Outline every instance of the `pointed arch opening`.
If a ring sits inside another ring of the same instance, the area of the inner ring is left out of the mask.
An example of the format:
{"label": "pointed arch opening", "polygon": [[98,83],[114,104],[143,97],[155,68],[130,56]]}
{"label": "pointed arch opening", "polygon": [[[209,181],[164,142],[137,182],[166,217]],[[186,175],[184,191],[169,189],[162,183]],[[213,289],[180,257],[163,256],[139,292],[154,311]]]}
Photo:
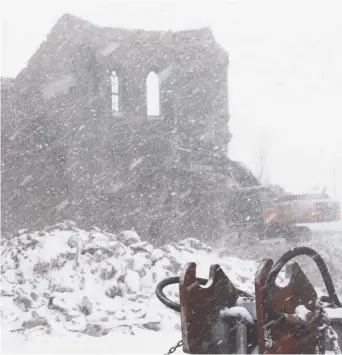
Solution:
{"label": "pointed arch opening", "polygon": [[160,85],[159,76],[153,71],[152,71],[147,75],[146,82],[146,86],[147,108],[147,116],[160,116]]}
{"label": "pointed arch opening", "polygon": [[116,71],[114,69],[111,73],[111,78],[110,76],[111,82],[111,106],[112,112],[117,115],[120,111],[121,107],[120,83],[120,79]]}

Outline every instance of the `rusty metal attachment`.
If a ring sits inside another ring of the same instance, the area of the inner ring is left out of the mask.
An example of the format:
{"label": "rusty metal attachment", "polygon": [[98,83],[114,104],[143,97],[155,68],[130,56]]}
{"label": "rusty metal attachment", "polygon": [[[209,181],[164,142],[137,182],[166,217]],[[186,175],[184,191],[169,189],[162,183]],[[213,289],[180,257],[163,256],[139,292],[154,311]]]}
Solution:
{"label": "rusty metal attachment", "polygon": [[[291,276],[289,284],[284,287],[277,286],[275,281],[279,273],[288,262],[296,256],[305,255],[312,258],[321,272],[328,294],[327,299],[333,307],[342,307],[337,295],[331,278],[325,263],[319,254],[307,247],[298,247],[284,254],[274,265],[272,259],[264,260],[260,265],[255,278],[255,288],[259,352],[264,354],[285,353],[299,353],[304,354],[325,353],[325,333],[323,328],[329,321],[322,302],[318,297],[315,290],[297,263],[293,263]],[[299,307],[305,311],[299,316]]]}
{"label": "rusty metal attachment", "polygon": [[202,286],[196,279],[196,263],[190,263],[185,266],[184,271],[180,278],[180,292],[181,318],[183,341],[183,350],[187,353],[217,353],[235,353],[238,347],[238,336],[239,332],[244,332],[247,340],[246,344],[255,342],[254,322],[251,318],[245,315],[237,305],[238,297],[243,295],[248,296],[237,289],[225,274],[219,265],[215,265],[211,266],[209,279],[206,285]]}
{"label": "rusty metal attachment", "polygon": [[[311,354],[316,353],[316,347],[319,347],[320,353],[324,353],[324,339],[317,337],[319,324],[319,315],[316,311],[317,295],[315,290],[306,277],[297,263],[293,264],[293,272],[289,284],[284,287],[280,287],[274,284],[270,285],[269,280],[273,264],[272,260],[265,260],[261,265],[257,273],[255,282],[256,294],[257,322],[259,351],[263,354],[273,354],[278,353],[295,354]],[[308,311],[303,318],[295,314],[298,306],[304,306]]]}
{"label": "rusty metal attachment", "polygon": [[[328,348],[336,353],[340,353],[341,341],[333,327],[337,326],[342,332],[342,319],[330,319],[326,309],[342,308],[329,273],[323,259],[312,249],[305,247],[301,247],[293,249],[286,253],[275,263],[270,259],[263,260],[257,271],[255,279],[255,295],[251,295],[235,287],[218,264],[211,266],[208,280],[196,277],[196,264],[191,262],[186,265],[180,277],[169,278],[159,283],[156,292],[161,302],[181,314],[182,343],[184,352],[190,354],[249,354],[253,353],[268,354],[310,354],[315,353],[324,354]],[[278,286],[275,281],[279,273],[290,260],[299,255],[305,255],[311,257],[317,265],[322,275],[328,294],[319,299],[314,288],[297,263],[291,264],[291,275],[289,283],[284,287]],[[164,286],[179,283],[180,304],[168,300],[163,291]]]}

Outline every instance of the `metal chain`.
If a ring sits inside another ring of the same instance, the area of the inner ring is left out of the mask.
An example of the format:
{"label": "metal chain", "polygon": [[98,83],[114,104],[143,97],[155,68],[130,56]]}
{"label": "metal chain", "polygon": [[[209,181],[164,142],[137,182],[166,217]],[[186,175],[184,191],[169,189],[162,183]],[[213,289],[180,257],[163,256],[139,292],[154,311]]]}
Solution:
{"label": "metal chain", "polygon": [[[325,342],[325,334],[330,341],[333,347],[335,354],[342,354],[341,350],[338,343],[338,335],[331,326],[329,320],[328,315],[323,304],[320,300],[317,300],[316,306],[316,310],[318,314],[320,325],[318,328],[318,344],[321,344]],[[181,339],[175,346],[171,347],[165,355],[169,355],[173,354],[173,353],[184,344]],[[323,354],[323,347],[320,345],[316,353]]]}
{"label": "metal chain", "polygon": [[175,352],[178,348],[182,346],[183,344],[182,340],[180,340],[177,344],[169,349],[168,352],[163,355],[169,355]]}

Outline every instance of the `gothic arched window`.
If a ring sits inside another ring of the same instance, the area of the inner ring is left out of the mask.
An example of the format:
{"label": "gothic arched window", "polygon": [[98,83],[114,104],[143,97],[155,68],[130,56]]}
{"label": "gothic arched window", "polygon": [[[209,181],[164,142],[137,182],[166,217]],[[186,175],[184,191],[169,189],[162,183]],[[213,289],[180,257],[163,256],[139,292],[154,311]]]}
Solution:
{"label": "gothic arched window", "polygon": [[157,74],[153,71],[151,71],[148,75],[146,79],[146,86],[147,108],[147,116],[159,116],[160,114],[160,87],[159,78]]}
{"label": "gothic arched window", "polygon": [[111,102],[112,112],[116,114],[120,111],[121,106],[120,97],[120,81],[119,76],[118,76],[116,71],[114,69],[111,73]]}

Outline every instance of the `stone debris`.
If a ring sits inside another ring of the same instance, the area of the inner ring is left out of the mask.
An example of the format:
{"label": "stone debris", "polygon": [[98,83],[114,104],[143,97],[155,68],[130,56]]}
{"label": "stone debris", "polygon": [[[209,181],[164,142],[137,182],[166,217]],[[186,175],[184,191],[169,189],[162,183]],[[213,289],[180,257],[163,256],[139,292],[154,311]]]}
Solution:
{"label": "stone debris", "polygon": [[[208,277],[209,265],[217,263],[218,257],[208,245],[194,238],[190,238],[158,248],[141,239],[135,231],[123,231],[117,235],[94,228],[89,232],[77,228],[75,222],[67,221],[47,228],[43,231],[31,232],[23,229],[11,237],[2,240],[2,265],[1,269],[2,285],[2,294],[7,306],[3,308],[2,317],[11,328],[27,332],[32,330],[46,332],[62,328],[67,332],[77,332],[96,337],[103,336],[114,330],[132,334],[137,327],[154,331],[158,331],[166,327],[173,329],[179,325],[179,314],[162,305],[155,295],[155,285],[165,277],[179,275],[187,262],[194,261],[198,264],[198,272],[203,271],[202,277]],[[253,293],[253,280],[256,266],[253,262],[236,259],[223,258],[220,264],[231,274],[232,270],[241,270],[241,276],[236,275],[232,280],[236,286]],[[168,288],[167,295],[176,302],[179,298],[179,290],[176,286]]]}

